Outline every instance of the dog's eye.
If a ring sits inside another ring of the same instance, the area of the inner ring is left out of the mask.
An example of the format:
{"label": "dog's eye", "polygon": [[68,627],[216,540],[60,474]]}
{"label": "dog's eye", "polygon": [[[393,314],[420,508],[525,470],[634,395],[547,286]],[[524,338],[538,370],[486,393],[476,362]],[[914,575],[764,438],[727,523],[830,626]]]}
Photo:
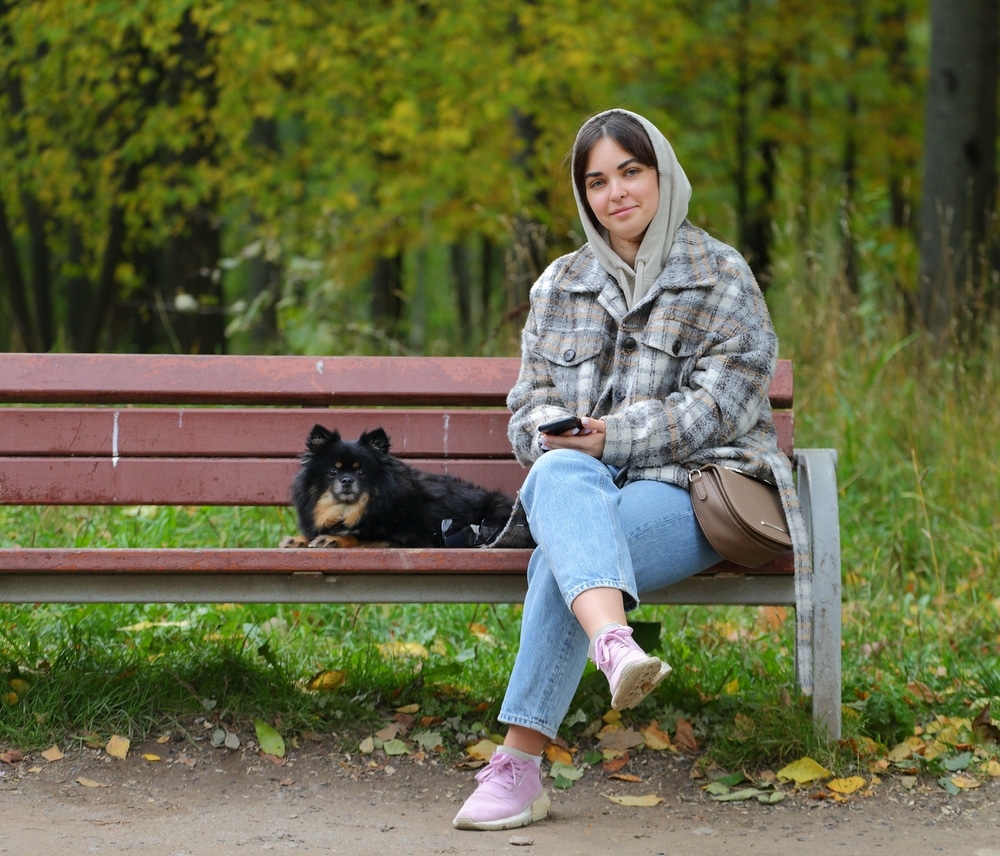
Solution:
{"label": "dog's eye", "polygon": [[329,469],[329,473],[328,473],[330,477],[334,478],[338,475],[339,471],[338,468],[334,467]]}
{"label": "dog's eye", "polygon": [[359,478],[364,478],[365,476],[365,471],[361,468],[357,468],[355,471],[355,475]]}

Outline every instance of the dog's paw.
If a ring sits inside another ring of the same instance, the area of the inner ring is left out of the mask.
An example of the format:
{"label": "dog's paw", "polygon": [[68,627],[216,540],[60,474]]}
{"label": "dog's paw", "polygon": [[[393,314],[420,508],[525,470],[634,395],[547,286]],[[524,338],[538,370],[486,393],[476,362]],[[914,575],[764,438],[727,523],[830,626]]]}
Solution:
{"label": "dog's paw", "polygon": [[319,535],[313,539],[308,543],[308,547],[326,549],[357,547],[359,543],[356,537],[349,535]]}
{"label": "dog's paw", "polygon": [[298,548],[305,548],[309,545],[306,539],[299,535],[294,536],[287,536],[280,541],[279,548],[283,549]]}

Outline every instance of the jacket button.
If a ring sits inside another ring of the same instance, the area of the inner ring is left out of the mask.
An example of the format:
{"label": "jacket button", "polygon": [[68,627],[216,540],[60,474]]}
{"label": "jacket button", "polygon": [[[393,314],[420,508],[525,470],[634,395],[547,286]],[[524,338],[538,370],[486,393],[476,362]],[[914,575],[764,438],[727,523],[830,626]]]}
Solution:
{"label": "jacket button", "polygon": [[615,392],[615,397],[617,401],[622,401],[626,398],[627,394],[625,388],[619,387]]}
{"label": "jacket button", "polygon": [[623,347],[626,352],[631,352],[635,350],[637,346],[636,339],[630,336],[623,341]]}
{"label": "jacket button", "polygon": [[680,350],[681,350],[682,344],[680,340],[675,340],[672,347],[672,351],[675,356],[679,354]]}
{"label": "jacket button", "polygon": [[575,349],[569,348],[564,351],[563,356],[564,360],[571,361],[575,358],[576,354]]}

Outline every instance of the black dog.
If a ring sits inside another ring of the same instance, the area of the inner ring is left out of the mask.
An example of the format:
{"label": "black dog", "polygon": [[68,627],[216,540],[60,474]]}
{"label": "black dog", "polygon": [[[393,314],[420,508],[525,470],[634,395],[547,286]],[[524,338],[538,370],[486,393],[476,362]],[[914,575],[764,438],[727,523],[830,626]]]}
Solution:
{"label": "black dog", "polygon": [[510,497],[449,475],[429,473],[413,468],[389,453],[389,437],[381,427],[363,433],[357,441],[344,441],[338,432],[316,424],[306,441],[306,451],[301,457],[301,467],[291,486],[291,500],[296,510],[301,536],[292,536],[281,542],[283,547],[316,547],[399,546],[403,547],[470,546],[489,542],[506,524],[514,502]]}

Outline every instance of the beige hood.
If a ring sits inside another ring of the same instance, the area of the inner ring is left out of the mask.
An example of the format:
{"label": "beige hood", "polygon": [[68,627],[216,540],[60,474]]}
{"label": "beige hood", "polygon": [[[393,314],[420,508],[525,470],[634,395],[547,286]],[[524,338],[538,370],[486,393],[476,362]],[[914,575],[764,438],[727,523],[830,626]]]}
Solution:
{"label": "beige hood", "polygon": [[606,230],[594,224],[589,215],[586,200],[581,199],[574,181],[573,186],[580,218],[589,242],[600,263],[621,285],[629,310],[638,304],[648,292],[663,269],[671,252],[677,230],[686,217],[691,196],[691,186],[670,144],[662,133],[644,117],[626,110],[612,110],[607,113],[623,113],[636,119],[647,132],[656,155],[659,174],[659,205],[643,239],[636,257],[634,268],[630,267],[611,247]]}

